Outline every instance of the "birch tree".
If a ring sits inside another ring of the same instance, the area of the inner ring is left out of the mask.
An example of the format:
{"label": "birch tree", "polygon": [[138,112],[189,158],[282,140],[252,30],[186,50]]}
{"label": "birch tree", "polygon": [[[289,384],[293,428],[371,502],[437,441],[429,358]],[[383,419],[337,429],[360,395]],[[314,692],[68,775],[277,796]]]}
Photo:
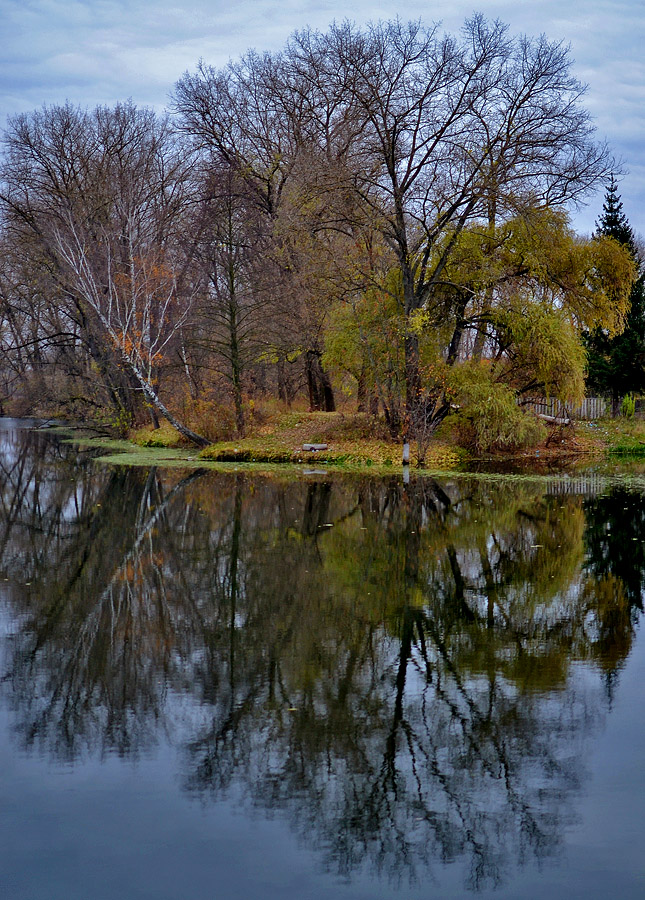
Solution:
{"label": "birch tree", "polygon": [[149,405],[154,417],[161,414],[184,436],[201,446],[208,441],[178,421],[160,397],[158,385],[164,359],[191,311],[194,294],[185,255],[180,252],[178,240],[186,205],[189,162],[172,135],[166,119],[127,103],[88,112],[70,105],[47,107],[30,115],[17,116],[10,122],[5,141],[7,152],[3,170],[2,201],[7,219],[36,238],[78,320],[82,323],[86,340],[102,362],[102,371],[121,369],[133,391]]}

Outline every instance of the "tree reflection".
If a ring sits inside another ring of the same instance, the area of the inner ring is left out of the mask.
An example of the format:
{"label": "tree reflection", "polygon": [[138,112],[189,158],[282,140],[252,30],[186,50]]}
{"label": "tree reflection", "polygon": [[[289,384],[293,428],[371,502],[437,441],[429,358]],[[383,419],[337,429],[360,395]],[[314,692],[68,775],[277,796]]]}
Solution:
{"label": "tree reflection", "polygon": [[599,657],[606,674],[608,690],[611,697],[617,671],[629,652],[634,625],[643,609],[643,586],[645,582],[645,510],[640,493],[621,487],[615,487],[604,494],[587,500],[585,504],[588,523],[585,535],[585,543],[587,559],[586,568],[593,576],[592,581],[595,587],[596,614],[590,626],[594,631],[594,644],[601,649]]}
{"label": "tree reflection", "polygon": [[[562,694],[555,704],[547,689],[563,686],[575,646],[583,646],[585,611],[571,582],[579,573],[583,521],[580,502],[571,498],[562,516],[539,493],[520,490],[500,509],[487,489],[477,485],[467,493],[426,482],[405,490],[397,484],[365,486],[355,506],[328,531],[298,535],[299,555],[291,560],[287,541],[276,545],[281,558],[288,558],[289,582],[265,580],[279,565],[249,566],[246,591],[253,597],[260,588],[253,578],[261,576],[270,598],[258,623],[247,619],[245,635],[260,631],[269,664],[265,677],[239,678],[227,708],[236,714],[234,737],[230,731],[230,715],[213,704],[213,720],[188,750],[188,786],[192,791],[222,790],[234,779],[243,779],[254,802],[286,811],[309,841],[313,835],[329,861],[345,874],[367,859],[376,869],[407,876],[432,859],[470,858],[470,886],[498,884],[509,859],[553,854],[570,813],[569,797],[578,784],[580,744],[596,711],[587,694]],[[321,561],[315,580],[310,578],[314,548]],[[546,557],[556,547],[556,562]],[[294,594],[293,581],[304,587]]]}
{"label": "tree reflection", "polygon": [[510,866],[556,853],[580,782],[584,740],[598,723],[600,682],[576,675],[575,660],[614,673],[630,650],[642,569],[627,568],[600,537],[610,517],[603,499],[545,495],[539,483],[455,479],[448,481],[296,481],[94,467],[75,454],[69,460],[54,441],[35,448],[29,437],[4,457],[0,489],[3,535],[1,566],[32,582],[28,592],[12,592],[16,622],[7,674],[23,742],[71,759],[83,752],[139,753],[163,732],[183,747],[184,787],[200,796],[242,785],[253,805],[283,812],[308,844],[317,847],[329,866],[346,875],[365,864],[395,879],[421,877],[436,860],[465,864],[471,889],[500,884]]}

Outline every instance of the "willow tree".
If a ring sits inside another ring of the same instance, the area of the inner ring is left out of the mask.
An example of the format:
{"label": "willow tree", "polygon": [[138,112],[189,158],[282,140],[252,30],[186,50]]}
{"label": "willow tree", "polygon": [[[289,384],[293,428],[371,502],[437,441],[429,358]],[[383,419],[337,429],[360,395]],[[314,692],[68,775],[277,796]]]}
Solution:
{"label": "willow tree", "polygon": [[[580,332],[601,325],[609,333],[618,334],[624,326],[635,269],[630,252],[608,237],[581,238],[573,232],[564,213],[548,209],[526,210],[492,229],[487,222],[468,224],[456,238],[448,232],[443,239],[454,246],[433,295],[433,309],[418,309],[406,324],[418,340],[421,392],[417,408],[416,435],[419,447],[457,406],[471,423],[486,425],[486,441],[497,446],[519,446],[539,435],[531,421],[524,421],[520,406],[534,396],[550,396],[566,404],[579,403],[584,393],[585,355]],[[331,366],[358,379],[366,376],[376,387],[389,427],[396,424],[405,372],[404,345],[406,330],[400,269],[394,269],[382,281],[383,288],[368,290],[351,302],[335,306],[327,332],[327,359]],[[477,349],[477,341],[483,333],[484,359]],[[479,440],[477,449],[490,449]]]}
{"label": "willow tree", "polygon": [[480,356],[475,349],[478,337],[484,333],[489,357],[500,376],[508,379],[513,371],[514,387],[520,397],[530,391],[543,391],[565,402],[579,400],[583,392],[584,360],[580,333],[601,325],[612,335],[621,333],[629,307],[629,294],[636,270],[630,254],[615,241],[601,235],[589,240],[574,234],[564,213],[549,209],[535,209],[514,217],[492,230],[486,224],[469,226],[461,232],[441,282],[450,337],[448,363]]}
{"label": "willow tree", "polygon": [[441,33],[437,27],[391,20],[361,28],[346,22],[321,33],[306,29],[293,35],[281,54],[250,55],[220,71],[201,64],[194,75],[186,74],[177,86],[175,100],[184,129],[237,167],[269,216],[275,216],[295,172],[307,168],[311,196],[324,199],[328,215],[318,215],[315,230],[332,229],[351,237],[366,226],[385,240],[402,275],[401,307],[405,325],[405,387],[408,430],[413,429],[422,390],[419,363],[419,333],[413,324],[418,311],[431,312],[428,328],[441,321],[440,284],[462,230],[476,220],[493,230],[506,219],[534,208],[563,208],[582,199],[611,167],[606,148],[596,142],[590,118],[582,104],[584,89],[572,74],[568,49],[545,38],[510,37],[506,26],[476,16],[466,22],[459,37]]}

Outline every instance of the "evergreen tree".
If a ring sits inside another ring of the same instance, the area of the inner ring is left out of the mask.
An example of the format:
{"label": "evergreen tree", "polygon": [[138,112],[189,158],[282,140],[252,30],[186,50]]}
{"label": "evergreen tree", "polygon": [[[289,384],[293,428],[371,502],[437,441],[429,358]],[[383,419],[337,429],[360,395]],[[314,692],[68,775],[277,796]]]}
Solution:
{"label": "evergreen tree", "polygon": [[634,256],[636,251],[633,232],[631,227],[623,210],[623,205],[618,190],[618,186],[613,174],[608,185],[603,205],[603,213],[597,224],[597,233],[607,236],[612,237],[620,243],[628,247]]}
{"label": "evergreen tree", "polygon": [[[632,287],[630,298],[630,308],[623,333],[612,338],[600,327],[585,335],[588,358],[587,388],[591,392],[611,395],[614,411],[616,411],[621,397],[628,393],[645,393],[645,273],[639,265],[639,274]],[[606,189],[602,215],[597,224],[597,234],[611,237],[628,248],[636,261],[637,252],[633,231],[624,212],[616,181],[613,174]]]}

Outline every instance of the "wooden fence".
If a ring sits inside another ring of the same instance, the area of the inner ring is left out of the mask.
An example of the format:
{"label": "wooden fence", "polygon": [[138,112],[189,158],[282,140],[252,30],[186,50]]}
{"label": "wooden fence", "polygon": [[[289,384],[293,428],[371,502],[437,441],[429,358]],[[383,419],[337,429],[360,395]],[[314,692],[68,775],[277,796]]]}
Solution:
{"label": "wooden fence", "polygon": [[593,496],[606,490],[608,485],[608,480],[598,475],[588,475],[577,477],[563,477],[549,482],[546,489],[547,495],[560,495],[564,494],[571,495]]}
{"label": "wooden fence", "polygon": [[611,415],[611,402],[605,398],[599,397],[588,397],[583,400],[582,404],[574,408],[565,407],[556,399],[530,399],[521,403],[523,407],[533,411],[537,414],[551,416],[559,418],[567,416],[574,419],[585,420],[593,420]]}

